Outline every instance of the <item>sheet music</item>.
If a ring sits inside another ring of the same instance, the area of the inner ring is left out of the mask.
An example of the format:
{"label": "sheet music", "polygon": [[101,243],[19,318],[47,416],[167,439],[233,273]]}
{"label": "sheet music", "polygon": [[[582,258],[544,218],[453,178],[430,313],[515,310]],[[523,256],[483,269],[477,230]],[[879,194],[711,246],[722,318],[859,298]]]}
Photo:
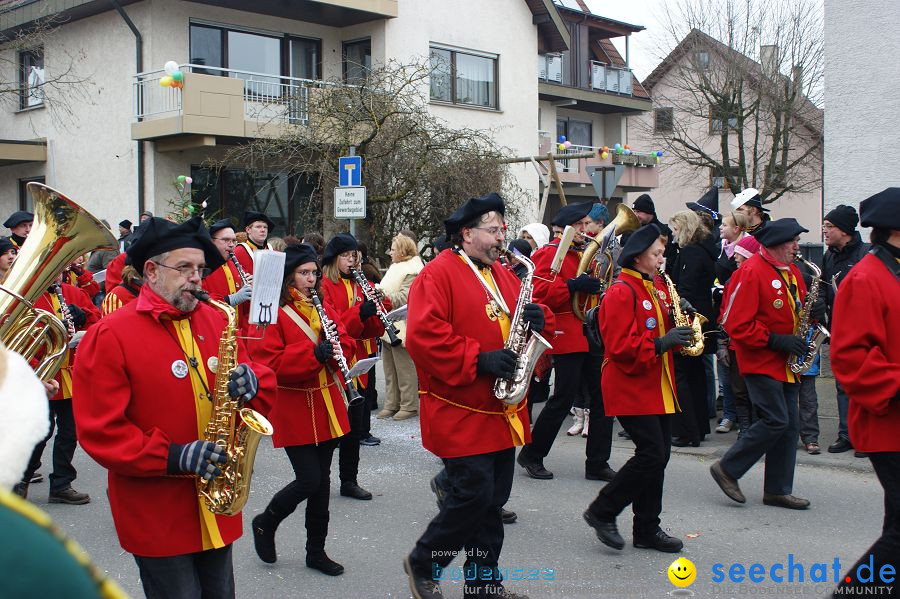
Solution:
{"label": "sheet music", "polygon": [[276,323],[277,319],[282,283],[284,275],[285,253],[272,250],[258,250],[253,253],[253,284],[250,305],[250,313],[249,320],[250,324],[266,325]]}
{"label": "sheet music", "polygon": [[408,304],[395,309],[387,313],[386,317],[388,321],[393,322],[404,320],[407,318]]}
{"label": "sheet music", "polygon": [[370,358],[365,358],[358,361],[349,371],[351,378],[359,376],[369,371],[381,358],[379,357],[372,357]]}
{"label": "sheet music", "polygon": [[105,281],[106,275],[106,269],[93,273],[92,277],[95,282],[100,283]]}

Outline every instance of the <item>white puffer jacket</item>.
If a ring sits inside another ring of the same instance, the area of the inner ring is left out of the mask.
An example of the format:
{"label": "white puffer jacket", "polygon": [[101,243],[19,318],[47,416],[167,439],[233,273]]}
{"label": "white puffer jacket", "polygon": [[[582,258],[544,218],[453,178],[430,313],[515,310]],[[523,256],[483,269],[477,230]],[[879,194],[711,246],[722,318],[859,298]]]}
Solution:
{"label": "white puffer jacket", "polygon": [[[407,304],[408,293],[413,280],[421,271],[425,267],[421,259],[418,255],[404,261],[393,263],[387,270],[379,286],[390,301],[393,309],[399,308]],[[405,319],[395,322],[401,340],[405,340],[405,331],[406,323]],[[389,341],[386,334],[382,338],[385,342]]]}

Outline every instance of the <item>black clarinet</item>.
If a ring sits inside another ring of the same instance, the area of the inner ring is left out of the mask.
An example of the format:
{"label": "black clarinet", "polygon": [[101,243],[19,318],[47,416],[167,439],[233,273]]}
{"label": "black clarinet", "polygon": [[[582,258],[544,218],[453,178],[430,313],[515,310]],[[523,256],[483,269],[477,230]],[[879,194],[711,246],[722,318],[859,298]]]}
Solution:
{"label": "black clarinet", "polygon": [[315,290],[311,288],[309,291],[311,300],[319,316],[321,323],[324,336],[326,340],[330,342],[334,350],[334,357],[340,369],[345,385],[345,392],[347,396],[349,406],[355,406],[362,402],[364,398],[359,394],[352,380],[347,362],[340,345],[340,341],[334,323],[329,319]]}
{"label": "black clarinet", "polygon": [[57,284],[53,286],[52,291],[56,294],[60,307],[60,311],[63,321],[66,326],[70,339],[75,335],[76,331],[73,318],[66,302],[64,298],[61,285]]}
{"label": "black clarinet", "polygon": [[376,314],[384,326],[391,347],[397,347],[402,343],[397,329],[393,322],[388,319],[383,306],[377,297],[376,292],[374,288],[365,277],[361,271],[351,268],[350,272],[356,281],[366,298],[374,303],[376,307]]}

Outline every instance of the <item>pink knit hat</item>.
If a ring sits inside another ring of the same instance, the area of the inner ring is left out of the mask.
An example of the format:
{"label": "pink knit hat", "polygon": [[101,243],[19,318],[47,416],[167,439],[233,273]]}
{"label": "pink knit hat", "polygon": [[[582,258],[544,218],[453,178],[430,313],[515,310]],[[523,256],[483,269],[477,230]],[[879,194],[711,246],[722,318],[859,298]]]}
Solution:
{"label": "pink knit hat", "polygon": [[752,235],[745,235],[736,244],[734,251],[742,256],[746,259],[751,257],[759,252],[761,245]]}

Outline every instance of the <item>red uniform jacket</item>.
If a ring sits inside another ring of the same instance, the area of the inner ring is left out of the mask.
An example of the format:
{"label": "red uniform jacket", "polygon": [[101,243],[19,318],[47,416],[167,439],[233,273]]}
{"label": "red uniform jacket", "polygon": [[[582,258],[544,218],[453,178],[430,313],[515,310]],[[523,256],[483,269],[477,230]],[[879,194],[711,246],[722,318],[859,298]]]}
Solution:
{"label": "red uniform jacket", "polygon": [[[86,292],[67,283],[61,285],[64,299],[66,303],[78,306],[85,313],[86,321],[84,325],[76,328],[76,331],[86,330],[100,320],[100,313]],[[69,348],[63,365],[54,378],[60,385],[59,390],[52,399],[55,400],[72,398],[72,374],[75,361],[76,351]],[[51,298],[50,292],[44,292],[35,302],[35,308],[45,310],[54,314],[62,320],[55,293]]]}
{"label": "red uniform jacket", "polygon": [[630,269],[622,269],[615,284],[611,285],[600,305],[598,323],[605,349],[601,381],[604,409],[607,416],[668,414],[681,411],[677,399],[672,352],[657,356],[654,340],[664,335],[673,325],[668,307],[670,300],[665,284],[657,276],[651,280],[643,278],[640,272]]}
{"label": "red uniform jacket", "polygon": [[101,292],[100,285],[93,278],[93,273],[82,268],[78,267],[78,271],[73,267],[67,274],[67,278],[65,282],[82,289],[87,294],[89,298],[92,298]]}
{"label": "red uniform jacket", "polygon": [[[488,453],[511,448],[518,444],[513,437],[513,423],[505,405],[493,395],[494,377],[476,374],[478,353],[502,349],[505,343],[498,320],[489,317],[487,311],[489,296],[468,265],[453,251],[445,250],[429,263],[414,280],[409,293],[406,345],[418,371],[420,394],[420,421],[423,447],[443,459]],[[496,261],[489,270],[509,309],[514,311],[520,288],[520,280]],[[526,401],[510,408],[523,426],[525,444],[531,440]],[[556,324],[552,311],[545,307],[545,331],[553,331]]]}
{"label": "red uniform jacket", "polygon": [[[173,323],[162,316],[180,318],[180,314],[145,284],[138,299],[105,318],[88,332],[81,344],[75,376],[74,410],[80,443],[87,453],[108,471],[109,502],[121,546],[128,552],[149,557],[173,556],[205,550],[201,524],[201,508],[197,498],[196,477],[166,475],[170,443],[186,444],[198,439],[197,402],[208,401],[205,395],[195,398],[190,374],[177,374],[188,358],[178,341]],[[215,375],[210,368],[210,358],[216,357],[225,321],[220,311],[202,303],[190,315],[191,334],[199,350],[197,360],[213,391]],[[262,365],[250,363],[259,380],[259,393],[248,405],[266,414],[275,394],[275,374]],[[242,535],[241,515],[213,517],[225,546]],[[238,339],[239,362],[249,362],[243,343]]]}
{"label": "red uniform jacket", "polygon": [[[363,323],[360,318],[359,313],[360,307],[365,300],[365,296],[357,283],[353,280],[340,279],[335,283],[326,277],[321,278],[321,292],[323,304],[330,304],[337,313],[348,334],[357,341],[353,358],[348,364],[354,364],[358,360],[369,357],[373,352],[374,340],[386,333],[384,327],[377,315],[370,317]],[[365,387],[367,383],[367,374],[358,377],[361,385]],[[389,302],[384,301],[385,308],[389,310]],[[349,282],[349,288],[343,281]]]}
{"label": "red uniform jacket", "polygon": [[[730,295],[727,299],[721,324],[729,335],[736,354],[739,369],[742,375],[753,374],[765,375],[783,382],[799,382],[798,376],[792,373],[787,365],[788,354],[767,348],[769,334],[794,334],[797,320],[785,271],[779,271],[760,254],[756,254],[743,263],[730,280]],[[801,272],[792,263],[789,268],[796,282],[800,304],[805,300],[807,291]]]}
{"label": "red uniform jacket", "polygon": [[[308,324],[314,308],[310,305],[299,308],[291,303],[282,307],[276,323],[267,329],[263,340],[253,345],[251,351],[254,359],[269,366],[276,374],[278,386],[277,398],[269,416],[274,428],[273,443],[275,447],[296,446],[322,442],[345,434],[350,431],[340,370],[333,359],[328,362],[328,368],[317,360],[314,353],[315,344],[309,337],[285,312],[290,310]],[[335,310],[327,303],[322,302],[325,312],[337,325],[344,356],[353,356],[357,342],[347,334]],[[324,339],[320,326],[314,326],[320,341]]]}
{"label": "red uniform jacket", "polygon": [[[202,281],[202,286],[209,294],[210,298],[228,303],[226,297],[236,292],[244,284],[232,260],[228,259],[225,263],[214,271]],[[249,331],[249,314],[250,302],[249,300],[237,305],[239,327],[246,334],[250,332],[254,336],[258,336],[262,331]],[[244,270],[249,274],[252,270]],[[252,265],[252,257],[250,261]]]}
{"label": "red uniform jacket", "polygon": [[535,302],[543,303],[550,308],[556,316],[556,327],[552,354],[563,354],[588,351],[587,341],[584,335],[582,322],[572,313],[571,298],[566,281],[575,277],[582,253],[571,249],[567,252],[559,273],[555,274],[550,271],[550,267],[560,241],[557,237],[547,245],[535,251],[531,258],[535,265],[534,288],[533,297]]}
{"label": "red uniform jacket", "polygon": [[126,253],[122,253],[108,263],[105,276],[105,289],[109,290],[121,284],[122,280],[122,271],[125,265]]}
{"label": "red uniform jacket", "polygon": [[140,291],[140,287],[131,287],[120,284],[107,293],[101,305],[101,316],[105,317],[128,304],[135,299]]}
{"label": "red uniform jacket", "polygon": [[900,282],[875,255],[868,254],[853,267],[840,286],[834,303],[834,324],[831,331],[831,364],[836,377],[844,388],[849,398],[848,426],[854,448],[864,452],[900,452],[900,401],[896,398],[900,390],[900,343],[896,340],[900,328]]}

